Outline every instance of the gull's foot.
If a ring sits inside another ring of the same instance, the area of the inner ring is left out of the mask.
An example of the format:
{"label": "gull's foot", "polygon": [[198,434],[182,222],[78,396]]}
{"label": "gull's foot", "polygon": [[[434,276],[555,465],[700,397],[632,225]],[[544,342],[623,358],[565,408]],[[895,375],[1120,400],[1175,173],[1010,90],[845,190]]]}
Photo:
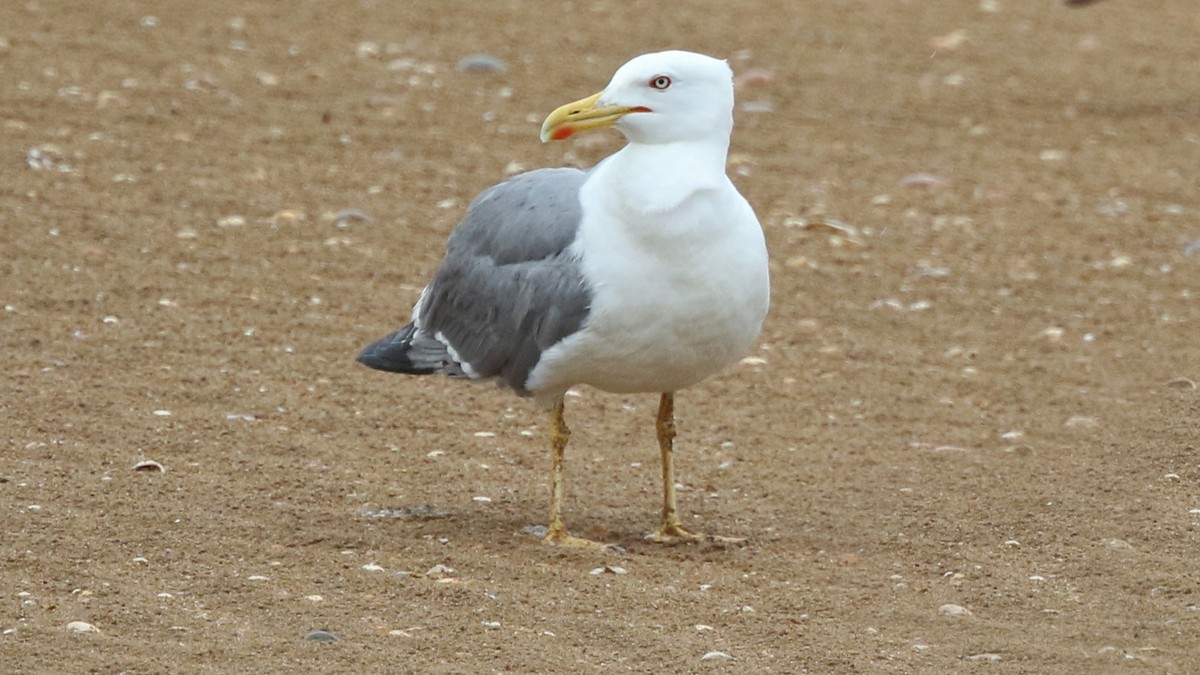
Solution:
{"label": "gull's foot", "polygon": [[747,545],[747,539],[743,538],[726,537],[692,532],[688,530],[681,525],[677,524],[665,524],[656,532],[646,536],[647,541],[667,545],[673,545],[689,543],[707,543],[722,546],[743,546]]}
{"label": "gull's foot", "polygon": [[542,540],[546,545],[586,549],[604,552],[623,552],[623,548],[617,545],[592,540],[571,535],[564,529],[555,529],[551,528]]}

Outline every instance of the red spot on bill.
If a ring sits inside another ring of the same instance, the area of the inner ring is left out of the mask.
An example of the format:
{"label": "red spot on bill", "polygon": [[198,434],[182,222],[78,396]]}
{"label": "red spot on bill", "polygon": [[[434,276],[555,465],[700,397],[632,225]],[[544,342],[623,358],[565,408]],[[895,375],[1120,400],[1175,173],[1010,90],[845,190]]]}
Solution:
{"label": "red spot on bill", "polygon": [[574,129],[568,126],[563,126],[553,131],[552,138],[554,140],[564,140],[573,135]]}

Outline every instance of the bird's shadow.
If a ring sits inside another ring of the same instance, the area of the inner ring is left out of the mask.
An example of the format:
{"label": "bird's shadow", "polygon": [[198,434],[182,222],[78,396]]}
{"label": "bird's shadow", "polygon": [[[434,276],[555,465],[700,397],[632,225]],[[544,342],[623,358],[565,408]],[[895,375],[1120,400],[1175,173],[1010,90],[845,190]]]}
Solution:
{"label": "bird's shadow", "polygon": [[591,556],[613,554],[641,555],[664,550],[700,550],[709,551],[734,550],[745,547],[708,541],[667,544],[648,541],[647,536],[653,529],[654,519],[623,518],[618,512],[608,512],[591,516],[580,515],[567,523],[573,535],[613,545],[613,549],[553,546],[542,541],[546,531],[544,520],[530,516],[542,505],[517,501],[504,504],[491,504],[492,508],[478,509],[431,504],[411,505],[380,509],[371,515],[385,519],[381,527],[393,533],[388,539],[395,542],[419,540],[432,537],[458,543],[473,542],[482,547],[502,546],[506,550],[511,550],[513,545],[526,549],[541,549],[552,555],[578,555]]}

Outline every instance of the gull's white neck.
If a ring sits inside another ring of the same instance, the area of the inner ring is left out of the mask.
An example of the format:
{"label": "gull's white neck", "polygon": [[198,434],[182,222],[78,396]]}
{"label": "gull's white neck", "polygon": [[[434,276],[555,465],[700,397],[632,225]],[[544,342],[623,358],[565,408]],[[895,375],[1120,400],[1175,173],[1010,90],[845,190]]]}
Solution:
{"label": "gull's white neck", "polygon": [[728,135],[714,135],[702,139],[656,144],[632,142],[596,167],[594,180],[605,185],[609,194],[621,195],[628,211],[647,213],[661,213],[676,208],[696,192],[708,189],[720,189],[729,184],[725,171],[728,148]]}

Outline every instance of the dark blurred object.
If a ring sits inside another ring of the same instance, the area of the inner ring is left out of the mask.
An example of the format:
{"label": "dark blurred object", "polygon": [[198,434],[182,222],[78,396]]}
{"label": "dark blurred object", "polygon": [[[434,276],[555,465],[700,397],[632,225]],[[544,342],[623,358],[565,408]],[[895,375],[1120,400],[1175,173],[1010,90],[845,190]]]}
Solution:
{"label": "dark blurred object", "polygon": [[1092,4],[1100,0],[1065,0],[1066,4],[1070,6],[1082,6]]}

